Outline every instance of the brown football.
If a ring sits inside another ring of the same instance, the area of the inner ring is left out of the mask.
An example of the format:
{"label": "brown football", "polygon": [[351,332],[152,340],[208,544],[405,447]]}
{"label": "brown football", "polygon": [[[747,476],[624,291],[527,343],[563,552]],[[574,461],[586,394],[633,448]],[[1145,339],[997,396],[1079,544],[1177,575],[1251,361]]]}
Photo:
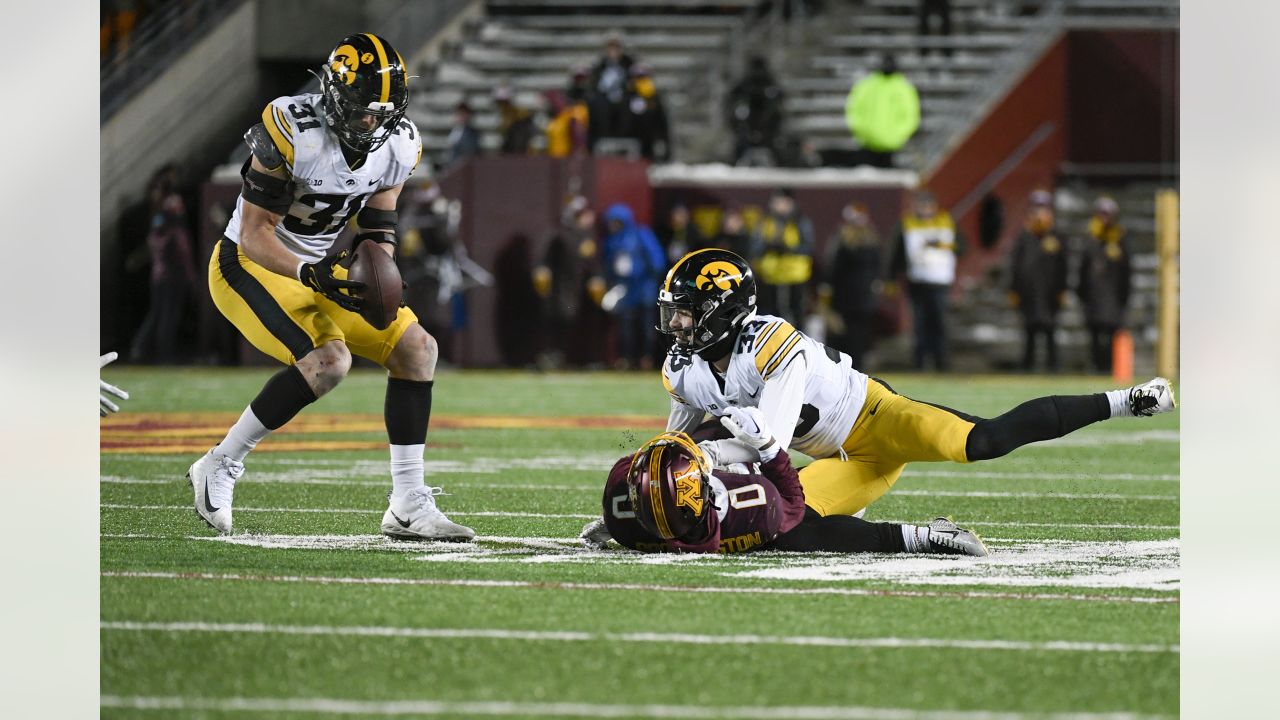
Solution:
{"label": "brown football", "polygon": [[386,329],[395,319],[403,298],[402,280],[394,259],[374,241],[365,239],[353,252],[349,267],[348,279],[364,283],[366,287],[359,294],[363,300],[362,317],[377,329]]}

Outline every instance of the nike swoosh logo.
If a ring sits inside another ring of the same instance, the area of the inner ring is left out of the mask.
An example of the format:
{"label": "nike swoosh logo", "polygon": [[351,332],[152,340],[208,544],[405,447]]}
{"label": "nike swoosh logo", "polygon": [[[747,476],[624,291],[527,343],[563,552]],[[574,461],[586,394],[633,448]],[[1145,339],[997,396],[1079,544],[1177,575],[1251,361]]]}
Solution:
{"label": "nike swoosh logo", "polygon": [[872,408],[869,414],[869,415],[874,416],[880,405],[882,401],[878,401],[876,405]]}
{"label": "nike swoosh logo", "polygon": [[375,179],[373,180],[369,180],[367,185],[372,186],[378,184],[379,180]]}
{"label": "nike swoosh logo", "polygon": [[747,394],[747,397],[754,399],[760,394],[762,388],[758,388],[754,394],[750,393]]}
{"label": "nike swoosh logo", "polygon": [[204,489],[204,501],[206,506],[206,510],[211,513],[217,512],[219,509],[212,506],[209,495],[208,486],[208,482],[206,481]]}
{"label": "nike swoosh logo", "polygon": [[411,523],[410,521],[402,520],[392,511],[391,513],[393,517],[401,526],[406,529],[410,527]]}

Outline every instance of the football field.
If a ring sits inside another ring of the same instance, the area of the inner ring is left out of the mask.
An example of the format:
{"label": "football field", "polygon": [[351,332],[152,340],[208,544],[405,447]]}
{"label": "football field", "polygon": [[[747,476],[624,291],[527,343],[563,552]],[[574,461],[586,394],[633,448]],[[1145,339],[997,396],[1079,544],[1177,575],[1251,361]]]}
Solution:
{"label": "football field", "polygon": [[[427,453],[428,483],[443,486],[442,510],[480,535],[472,544],[394,542],[378,534],[389,482],[381,371],[360,370],[257,448],[235,490],[235,535],[220,537],[196,516],[184,474],[189,464],[219,440],[272,370],[120,368],[103,375],[132,393],[122,413],[103,420],[101,446],[101,689],[103,718],[534,717],[633,718],[930,718],[936,720],[1036,717],[1121,718],[1177,715],[1179,685],[1179,414],[1111,421],[986,463],[910,465],[892,491],[868,509],[867,519],[919,523],[946,514],[985,537],[992,557],[757,554],[733,556],[642,555],[623,550],[587,551],[576,536],[599,511],[606,469],[664,426],[668,401],[658,374],[549,374],[441,370],[437,379]],[[1108,378],[884,375],[897,392],[979,415],[992,416],[1034,396],[1111,390]]]}

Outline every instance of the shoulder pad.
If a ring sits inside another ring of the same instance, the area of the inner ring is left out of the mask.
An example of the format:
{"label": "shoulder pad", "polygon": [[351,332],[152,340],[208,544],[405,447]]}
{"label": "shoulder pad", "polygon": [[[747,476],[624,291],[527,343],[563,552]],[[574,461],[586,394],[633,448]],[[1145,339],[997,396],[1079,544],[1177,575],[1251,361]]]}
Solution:
{"label": "shoulder pad", "polygon": [[783,361],[796,349],[802,336],[789,322],[778,320],[762,329],[755,344],[755,366],[761,377],[767,380],[774,371],[784,365]]}
{"label": "shoulder pad", "polygon": [[281,156],[288,170],[292,171],[294,165],[295,131],[294,126],[286,114],[279,106],[273,102],[266,105],[261,116],[261,126],[265,129],[268,141]]}
{"label": "shoulder pad", "polygon": [[263,123],[258,123],[252,127],[245,133],[244,138],[254,157],[268,170],[278,170],[284,163],[284,157],[279,151]]}

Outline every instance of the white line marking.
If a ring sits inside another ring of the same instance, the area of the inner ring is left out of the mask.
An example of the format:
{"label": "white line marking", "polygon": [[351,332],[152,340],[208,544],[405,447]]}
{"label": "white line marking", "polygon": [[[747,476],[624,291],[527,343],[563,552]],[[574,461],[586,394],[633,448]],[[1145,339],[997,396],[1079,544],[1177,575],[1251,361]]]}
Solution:
{"label": "white line marking", "polygon": [[1059,600],[1093,602],[1128,602],[1142,604],[1176,604],[1180,599],[1173,597],[1089,594],[1034,593],[974,591],[934,591],[833,587],[799,588],[675,585],[620,583],[539,582],[508,580],[451,579],[386,577],[287,576],[145,571],[101,571],[101,577],[121,578],[270,582],[311,584],[488,587],[621,591],[651,591],[667,593],[684,593],[790,595],[820,595],[931,598],[969,598],[1025,600]]}
{"label": "white line marking", "polygon": [[1066,641],[1028,642],[1024,641],[965,639],[878,637],[859,638],[822,636],[724,635],[674,633],[596,633],[585,631],[538,631],[483,628],[436,628],[381,626],[308,626],[255,623],[231,623],[102,621],[101,629],[124,631],[195,632],[245,634],[268,634],[459,639],[486,639],[527,641],[684,644],[701,645],[768,645],[846,648],[905,649],[933,648],[979,650],[1146,653],[1179,653],[1179,645],[1101,643]]}
{"label": "white line marking", "polygon": [[[599,514],[565,513],[549,513],[484,511],[466,512],[450,510],[449,516],[471,517],[500,517],[562,519],[591,519],[598,518]],[[373,510],[366,508],[296,508],[235,506],[235,512],[294,513],[317,513],[332,514],[355,513],[381,513],[383,510]],[[156,505],[109,503],[102,503],[99,508],[110,509],[141,510],[192,510],[192,505]]]}
{"label": "white line marking", "polygon": [[1069,473],[1025,472],[1011,471],[947,470],[914,470],[909,465],[903,474],[903,478],[974,478],[1012,480],[1018,479],[1033,480],[1075,480],[1098,481],[1143,481],[1176,482],[1180,481],[1180,476],[1175,474],[1094,473],[1089,472]]}
{"label": "white line marking", "polygon": [[100,707],[158,710],[189,710],[218,712],[307,713],[362,716],[433,715],[459,717],[471,715],[609,718],[684,718],[690,720],[865,720],[1152,720],[1169,716],[1137,714],[1128,712],[1098,713],[1041,713],[1031,714],[989,711],[929,710],[848,706],[767,706],[720,707],[677,705],[634,705],[557,702],[493,701],[476,702],[417,700],[375,701],[322,698],[203,698],[102,695]]}

